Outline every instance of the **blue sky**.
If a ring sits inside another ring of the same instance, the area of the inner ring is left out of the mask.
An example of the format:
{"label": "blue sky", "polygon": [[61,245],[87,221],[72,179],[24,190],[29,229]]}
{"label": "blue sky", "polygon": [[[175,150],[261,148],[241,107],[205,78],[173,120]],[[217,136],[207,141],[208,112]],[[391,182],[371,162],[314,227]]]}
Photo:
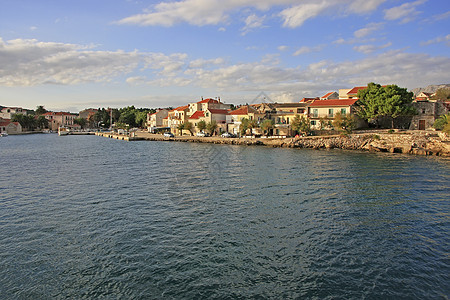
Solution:
{"label": "blue sky", "polygon": [[385,84],[394,84],[411,89],[432,84],[450,83],[450,1],[445,0],[228,0],[139,1],[126,0],[0,0],[0,106],[18,106],[33,109],[42,104],[48,109],[76,112],[87,107],[159,107],[176,106],[199,100],[203,97],[219,97],[226,103],[252,103],[262,91],[276,102],[295,102],[304,97],[320,96],[328,92],[374,82]]}

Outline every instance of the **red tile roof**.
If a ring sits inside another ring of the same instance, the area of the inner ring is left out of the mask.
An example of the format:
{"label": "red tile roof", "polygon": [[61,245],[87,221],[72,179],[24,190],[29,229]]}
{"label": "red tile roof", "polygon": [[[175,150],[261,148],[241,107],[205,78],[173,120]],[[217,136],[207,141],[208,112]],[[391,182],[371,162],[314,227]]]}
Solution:
{"label": "red tile roof", "polygon": [[235,110],[229,112],[228,114],[231,115],[248,115],[250,113],[257,113],[257,111],[253,108],[249,106],[243,106]]}
{"label": "red tile roof", "polygon": [[355,95],[357,94],[359,90],[364,89],[368,88],[366,87],[368,86],[361,86],[359,87],[355,87],[350,90],[347,94],[348,95],[352,94],[352,95],[354,94]]}
{"label": "red tile roof", "polygon": [[229,110],[223,109],[209,109],[207,110],[213,114],[228,114]]}
{"label": "red tile roof", "polygon": [[219,103],[219,101],[217,100],[213,100],[215,99],[207,98],[209,99],[205,99],[201,101],[197,102],[197,103],[201,104],[202,103]]}
{"label": "red tile roof", "polygon": [[334,93],[335,92],[330,92],[326,94],[321,98],[326,98],[330,96],[330,95]]}
{"label": "red tile roof", "polygon": [[314,98],[304,98],[299,101],[300,102],[306,102],[320,99],[316,97]]}
{"label": "red tile roof", "polygon": [[199,119],[200,117],[204,117],[204,112],[202,111],[197,111],[190,117],[188,118],[191,119]]}
{"label": "red tile roof", "polygon": [[316,100],[311,103],[310,107],[318,107],[337,106],[350,106],[354,104],[359,99],[332,99],[330,100]]}

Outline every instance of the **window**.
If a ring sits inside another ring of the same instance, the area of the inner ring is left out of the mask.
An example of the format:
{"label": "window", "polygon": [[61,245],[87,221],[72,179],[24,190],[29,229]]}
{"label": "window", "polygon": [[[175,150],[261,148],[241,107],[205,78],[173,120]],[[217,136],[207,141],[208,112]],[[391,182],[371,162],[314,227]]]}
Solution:
{"label": "window", "polygon": [[316,121],[314,119],[312,122],[311,120],[311,125],[314,126],[316,125]]}
{"label": "window", "polygon": [[313,109],[313,117],[316,118],[318,117],[318,109]]}
{"label": "window", "polygon": [[289,118],[287,118],[287,124],[289,124]]}
{"label": "window", "polygon": [[206,112],[206,117],[209,117],[209,112]]}
{"label": "window", "polygon": [[346,108],[341,108],[341,113],[342,115],[346,115],[347,113]]}
{"label": "window", "polygon": [[329,109],[328,112],[328,117],[333,117],[334,115],[334,110],[333,109]]}

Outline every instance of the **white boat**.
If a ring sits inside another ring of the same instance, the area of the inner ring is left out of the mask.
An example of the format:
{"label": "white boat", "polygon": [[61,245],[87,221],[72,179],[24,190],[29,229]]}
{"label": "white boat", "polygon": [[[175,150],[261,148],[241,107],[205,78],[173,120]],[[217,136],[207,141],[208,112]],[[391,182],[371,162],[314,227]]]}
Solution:
{"label": "white boat", "polygon": [[64,136],[69,134],[70,130],[67,128],[63,127],[59,127],[58,130],[58,135],[60,136]]}
{"label": "white boat", "polygon": [[9,135],[5,132],[1,132],[3,133],[0,133],[0,137],[5,137]]}

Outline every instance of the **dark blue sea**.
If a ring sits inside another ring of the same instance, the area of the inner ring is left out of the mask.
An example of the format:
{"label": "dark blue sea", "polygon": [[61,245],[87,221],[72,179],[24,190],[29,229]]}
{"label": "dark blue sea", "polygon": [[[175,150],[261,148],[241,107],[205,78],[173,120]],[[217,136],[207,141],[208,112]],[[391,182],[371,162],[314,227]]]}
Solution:
{"label": "dark blue sea", "polygon": [[337,150],[315,150],[168,142],[127,142],[93,136],[58,136],[53,134],[0,137],[0,299],[450,299],[450,158],[354,152]]}

